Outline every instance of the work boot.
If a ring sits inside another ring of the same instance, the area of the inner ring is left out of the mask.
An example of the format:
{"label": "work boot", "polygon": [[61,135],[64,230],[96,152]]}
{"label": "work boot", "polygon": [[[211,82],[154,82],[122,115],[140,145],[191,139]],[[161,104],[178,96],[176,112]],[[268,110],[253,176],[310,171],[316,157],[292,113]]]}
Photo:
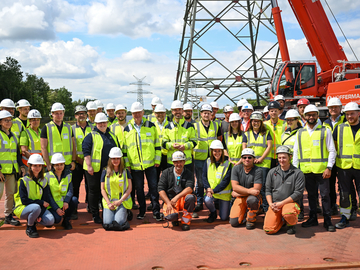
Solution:
{"label": "work boot", "polygon": [[135,203],[133,203],[132,210],[138,210],[139,209],[139,205]]}
{"label": "work boot", "polygon": [[203,210],[203,204],[197,204],[195,207],[194,212],[198,212],[202,210]]}
{"label": "work boot", "polygon": [[341,229],[342,229],[349,226],[349,220],[345,217],[347,216],[342,215],[341,218],[341,220],[337,223],[335,225],[336,228]]}
{"label": "work boot", "polygon": [[61,225],[63,226],[65,230],[71,230],[72,228],[72,226],[69,220],[65,218],[64,219]]}
{"label": "work boot", "polygon": [[217,218],[217,212],[215,209],[215,212],[210,212],[209,216],[206,221],[208,222],[206,223],[213,223]]}
{"label": "work boot", "polygon": [[7,224],[14,225],[12,226],[17,226],[21,225],[20,221],[17,220],[13,218],[12,214],[11,214],[7,216],[5,216],[5,218],[4,223]]}
{"label": "work boot", "polygon": [[337,204],[334,204],[331,209],[331,216],[334,216],[339,214],[339,212]]}
{"label": "work boot", "polygon": [[329,216],[324,216],[324,229],[325,227],[327,231],[331,232],[335,232],[336,230],[335,225],[334,227],[331,221],[331,217]]}
{"label": "work boot", "polygon": [[95,215],[97,216],[93,216],[93,219],[94,223],[98,224],[102,224],[102,220],[99,215]]}
{"label": "work boot", "polygon": [[127,220],[130,221],[133,219],[133,214],[131,210],[129,209],[127,209]]}
{"label": "work boot", "polygon": [[304,219],[304,212],[302,209],[298,216],[298,222],[302,222]]}
{"label": "work boot", "polygon": [[151,202],[147,208],[148,211],[152,211],[153,209],[152,204]]}
{"label": "work boot", "polygon": [[125,223],[121,225],[120,226],[123,231],[129,229],[130,227],[130,225],[126,220]]}
{"label": "work boot", "polygon": [[173,227],[178,226],[180,225],[179,221],[173,221],[172,224]]}
{"label": "work boot", "polygon": [[155,221],[162,221],[163,219],[163,218],[162,214],[158,212],[158,213],[153,214],[153,218],[157,220]]}
{"label": "work boot", "polygon": [[287,234],[291,235],[296,233],[296,231],[295,226],[293,226],[287,225]]}
{"label": "work boot", "polygon": [[107,231],[111,231],[114,230],[114,226],[111,222],[111,224],[103,224],[103,228]]}
{"label": "work boot", "polygon": [[38,238],[39,236],[39,235],[36,229],[36,225],[35,224],[32,226],[27,225],[26,232],[27,235],[31,238]]}
{"label": "work boot", "polygon": [[249,230],[255,229],[255,223],[254,222],[246,221],[246,229]]}
{"label": "work boot", "polygon": [[140,213],[137,215],[137,219],[143,220],[145,218],[146,214],[147,213]]}
{"label": "work boot", "polygon": [[194,212],[192,215],[193,218],[199,218],[199,217],[198,213]]}
{"label": "work boot", "polygon": [[350,221],[355,221],[357,217],[357,211],[356,210],[352,210],[351,213],[349,220]]}
{"label": "work boot", "polygon": [[314,226],[318,226],[318,222],[316,214],[314,214],[310,213],[310,215],[309,219],[305,222],[302,223],[301,226],[306,228],[309,227]]}
{"label": "work boot", "polygon": [[70,220],[77,220],[78,218],[78,213],[77,208],[72,215],[71,214]]}
{"label": "work boot", "polygon": [[183,231],[187,231],[190,230],[190,226],[187,224],[182,224],[182,226],[181,226]]}

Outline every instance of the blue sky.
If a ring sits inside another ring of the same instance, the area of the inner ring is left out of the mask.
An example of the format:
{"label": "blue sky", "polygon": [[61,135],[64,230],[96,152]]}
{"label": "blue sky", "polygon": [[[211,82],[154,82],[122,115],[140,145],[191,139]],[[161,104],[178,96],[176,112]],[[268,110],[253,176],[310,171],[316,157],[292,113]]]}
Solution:
{"label": "blue sky", "polygon": [[[129,108],[136,99],[136,95],[126,93],[136,88],[128,84],[134,81],[133,75],[140,77],[146,76],[145,82],[152,84],[144,88],[154,93],[144,96],[145,108],[150,108],[151,97],[158,95],[168,109],[173,99],[180,41],[186,0],[96,0],[92,1],[40,0],[1,0],[0,5],[0,60],[2,61],[8,56],[16,58],[22,66],[24,72],[32,73],[42,77],[54,88],[65,86],[73,93],[73,99],[94,98],[102,100],[105,104],[109,102],[122,103]],[[327,0],[356,52],[360,57],[360,31],[357,26],[360,22],[360,1],[339,0]],[[287,0],[278,0],[282,13],[291,58],[295,60],[312,59],[303,36]],[[219,30],[215,29],[201,41],[206,48],[220,58],[233,60],[230,65],[236,65],[246,53],[231,38]],[[334,25],[334,29],[350,60],[354,60],[338,28]],[[260,37],[261,42],[274,42],[274,36],[265,34]],[[216,11],[216,6],[225,2],[219,1],[208,6]],[[230,102],[224,100],[219,100],[220,107]],[[323,0],[321,1],[327,14],[328,9]]]}

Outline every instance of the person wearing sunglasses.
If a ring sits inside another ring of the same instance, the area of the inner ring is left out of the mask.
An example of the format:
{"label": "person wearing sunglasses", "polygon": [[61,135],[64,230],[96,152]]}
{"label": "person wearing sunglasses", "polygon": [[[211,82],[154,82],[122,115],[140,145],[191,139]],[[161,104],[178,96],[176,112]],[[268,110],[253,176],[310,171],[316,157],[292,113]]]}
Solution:
{"label": "person wearing sunglasses", "polygon": [[260,191],[262,187],[262,169],[254,165],[255,155],[254,149],[246,148],[242,152],[242,164],[234,167],[231,173],[232,197],[236,198],[231,208],[230,215],[230,223],[232,227],[237,227],[243,223],[245,216],[246,218],[246,229],[250,230],[255,228],[256,216],[261,204],[261,198]]}

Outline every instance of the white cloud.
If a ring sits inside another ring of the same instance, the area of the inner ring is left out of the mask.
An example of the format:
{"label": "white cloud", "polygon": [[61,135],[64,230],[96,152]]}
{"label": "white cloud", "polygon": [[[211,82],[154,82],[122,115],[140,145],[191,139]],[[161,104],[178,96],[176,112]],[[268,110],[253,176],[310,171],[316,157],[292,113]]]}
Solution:
{"label": "white cloud", "polygon": [[151,61],[151,54],[145,49],[141,47],[137,47],[133,49],[132,49],[128,52],[124,53],[122,56],[123,59],[127,61],[143,61],[147,62]]}

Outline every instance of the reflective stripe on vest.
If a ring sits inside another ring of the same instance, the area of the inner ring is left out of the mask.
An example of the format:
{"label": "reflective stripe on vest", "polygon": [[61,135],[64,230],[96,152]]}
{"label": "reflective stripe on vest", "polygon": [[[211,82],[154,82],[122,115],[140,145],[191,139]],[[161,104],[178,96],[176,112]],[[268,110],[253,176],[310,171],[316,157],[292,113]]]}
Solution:
{"label": "reflective stripe on vest", "polygon": [[123,148],[124,138],[124,133],[121,125],[117,122],[115,123],[110,126],[110,130],[117,138],[119,142],[120,146],[120,148]]}
{"label": "reflective stripe on vest", "polygon": [[[230,162],[227,160],[216,168],[216,167],[215,163],[211,163],[211,161],[209,157],[207,160],[207,171],[208,181],[210,185],[211,189],[213,189],[218,185],[220,184],[227,172],[230,166]],[[214,193],[213,196],[216,199],[220,199],[226,201],[230,201],[231,199],[231,182],[229,182],[229,183],[225,189],[218,193]]]}
{"label": "reflective stripe on vest", "polygon": [[33,129],[29,128],[26,128],[25,130],[28,136],[30,145],[29,146],[29,150],[28,150],[30,154],[34,154],[37,153],[41,154],[41,150],[40,135],[41,132],[39,128],[38,133],[38,135]]}
{"label": "reflective stripe on vest", "polygon": [[282,135],[285,131],[286,124],[284,120],[280,119],[278,119],[278,121],[275,125],[269,120],[265,121],[264,123],[267,128],[271,133],[270,133],[272,137],[273,141],[273,145],[272,158],[276,159],[276,148],[282,145],[281,137]]}
{"label": "reflective stripe on vest", "polygon": [[[247,147],[253,149],[255,154],[256,159],[257,158],[261,158],[261,157],[266,150],[267,148],[267,137],[270,131],[268,129],[264,135],[263,136],[260,132],[255,140],[254,132],[249,130],[245,133],[247,138]],[[271,150],[267,157],[264,158],[263,162],[259,164],[254,164],[258,167],[269,168],[271,167],[271,155],[272,157]]]}
{"label": "reflective stripe on vest", "polygon": [[[50,123],[46,124],[47,128],[47,134],[48,144],[47,148],[49,155],[50,162],[53,155],[53,154],[58,153],[62,153],[66,161],[65,164],[68,165],[71,163],[72,159],[72,136],[71,130],[72,132],[70,125],[64,122],[63,123],[61,134],[60,134],[58,129],[56,125],[52,120]],[[64,132],[68,132],[69,133],[64,133]]]}
{"label": "reflective stripe on vest", "polygon": [[165,127],[167,126],[168,122],[168,121],[165,117],[165,122],[163,126],[162,130],[161,130],[159,125],[157,121],[155,121],[155,125],[158,133],[158,135],[160,142],[162,155],[167,155],[168,151],[167,149],[163,148],[162,143],[163,139],[162,141],[165,131]]}
{"label": "reflective stripe on vest", "polygon": [[346,122],[347,123],[340,124],[338,128],[337,139],[338,137],[337,146],[337,151],[336,166],[342,169],[348,169],[352,168],[360,170],[360,130],[357,131],[354,138],[352,130],[350,125]]}
{"label": "reflective stripe on vest", "polygon": [[[72,181],[72,177],[71,173],[66,176],[67,177],[62,178],[59,183],[57,178],[54,174],[53,172],[48,172],[45,177],[47,178],[49,187],[50,187],[51,194],[58,207],[61,208],[63,207],[64,200],[66,196],[68,189],[69,185]],[[49,205],[48,209],[52,207],[50,206]]]}
{"label": "reflective stripe on vest", "polygon": [[228,154],[231,160],[232,161],[236,161],[236,162],[240,161],[241,157],[242,145],[242,135],[238,135],[235,141],[233,136],[229,136],[229,132],[226,132],[224,136]]}
{"label": "reflective stripe on vest", "polygon": [[11,137],[10,137],[6,134],[4,132],[0,131],[0,159],[1,169],[0,171],[4,174],[12,174],[13,172],[13,168],[14,166],[16,172],[19,172],[19,168],[17,160],[18,143],[18,139],[16,135],[12,132],[10,130]]}
{"label": "reflective stripe on vest", "polygon": [[197,139],[198,143],[194,149],[194,159],[199,160],[206,160],[208,157],[209,149],[211,142],[217,139],[218,127],[219,127],[216,122],[212,121],[210,121],[209,129],[207,133],[202,123],[200,122],[195,123],[195,129],[197,133]]}

